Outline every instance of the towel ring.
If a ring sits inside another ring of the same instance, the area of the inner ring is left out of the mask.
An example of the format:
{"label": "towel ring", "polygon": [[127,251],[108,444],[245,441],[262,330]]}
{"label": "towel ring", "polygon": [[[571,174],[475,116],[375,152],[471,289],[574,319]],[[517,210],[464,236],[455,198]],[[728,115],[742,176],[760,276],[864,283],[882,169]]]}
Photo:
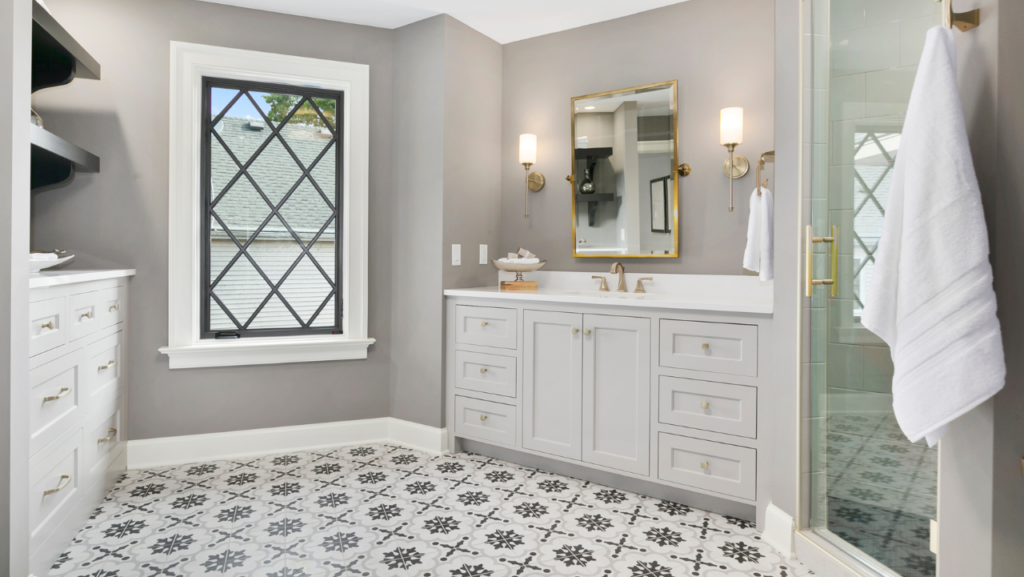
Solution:
{"label": "towel ring", "polygon": [[757,165],[756,175],[757,191],[758,196],[762,196],[762,188],[767,188],[767,179],[764,180],[762,185],[761,173],[765,166],[766,162],[770,162],[774,163],[775,157],[775,151],[770,151],[761,155]]}

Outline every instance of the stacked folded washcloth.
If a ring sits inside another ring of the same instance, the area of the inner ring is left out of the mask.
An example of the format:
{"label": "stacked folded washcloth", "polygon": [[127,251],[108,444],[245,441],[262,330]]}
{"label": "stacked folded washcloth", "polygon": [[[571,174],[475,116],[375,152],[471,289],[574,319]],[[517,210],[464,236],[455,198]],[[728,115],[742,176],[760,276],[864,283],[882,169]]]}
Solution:
{"label": "stacked folded washcloth", "polygon": [[499,262],[516,264],[535,264],[540,262],[540,259],[533,253],[521,247],[517,253],[508,253],[508,257],[499,259]]}
{"label": "stacked folded washcloth", "polygon": [[59,258],[57,254],[51,253],[30,253],[29,258],[30,260],[39,261],[45,261],[56,260]]}

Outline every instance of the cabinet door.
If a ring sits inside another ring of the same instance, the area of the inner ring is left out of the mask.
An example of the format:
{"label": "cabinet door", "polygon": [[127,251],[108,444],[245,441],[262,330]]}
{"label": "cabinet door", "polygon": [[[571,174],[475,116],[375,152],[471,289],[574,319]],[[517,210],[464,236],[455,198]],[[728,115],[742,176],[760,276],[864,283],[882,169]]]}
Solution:
{"label": "cabinet door", "polygon": [[651,339],[650,319],[641,318],[595,315],[584,316],[583,359],[583,461],[642,475],[649,474]]}
{"label": "cabinet door", "polygon": [[581,456],[581,445],[582,331],[583,314],[536,311],[525,311],[524,319],[523,432],[522,444],[524,448],[578,460]]}

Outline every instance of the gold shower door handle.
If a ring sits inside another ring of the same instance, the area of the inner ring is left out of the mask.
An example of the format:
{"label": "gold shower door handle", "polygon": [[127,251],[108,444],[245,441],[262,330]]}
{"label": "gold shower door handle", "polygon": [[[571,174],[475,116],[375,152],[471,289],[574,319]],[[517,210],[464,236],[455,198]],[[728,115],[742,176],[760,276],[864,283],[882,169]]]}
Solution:
{"label": "gold shower door handle", "polygon": [[[806,296],[811,297],[814,285],[830,285],[831,289],[830,293],[832,297],[838,296],[838,241],[839,229],[837,225],[832,225],[832,237],[813,237],[813,225],[806,225],[806,253],[805,257],[806,273]],[[813,247],[814,243],[829,243],[831,247],[831,274],[829,279],[813,279]]]}

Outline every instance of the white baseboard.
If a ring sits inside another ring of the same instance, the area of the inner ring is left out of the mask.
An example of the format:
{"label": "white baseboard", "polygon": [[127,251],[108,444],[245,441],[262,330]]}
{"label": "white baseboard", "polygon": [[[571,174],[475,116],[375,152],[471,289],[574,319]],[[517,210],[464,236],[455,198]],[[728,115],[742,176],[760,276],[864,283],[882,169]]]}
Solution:
{"label": "white baseboard", "polygon": [[794,555],[794,522],[793,518],[771,502],[765,511],[765,529],[762,536],[763,540],[774,548],[787,559],[792,559]]}
{"label": "white baseboard", "polygon": [[129,440],[127,444],[128,469],[141,469],[264,455],[285,452],[312,450],[356,444],[375,443],[391,443],[434,454],[446,452],[447,438],[446,429],[432,427],[389,417],[373,419],[195,435],[138,440]]}

